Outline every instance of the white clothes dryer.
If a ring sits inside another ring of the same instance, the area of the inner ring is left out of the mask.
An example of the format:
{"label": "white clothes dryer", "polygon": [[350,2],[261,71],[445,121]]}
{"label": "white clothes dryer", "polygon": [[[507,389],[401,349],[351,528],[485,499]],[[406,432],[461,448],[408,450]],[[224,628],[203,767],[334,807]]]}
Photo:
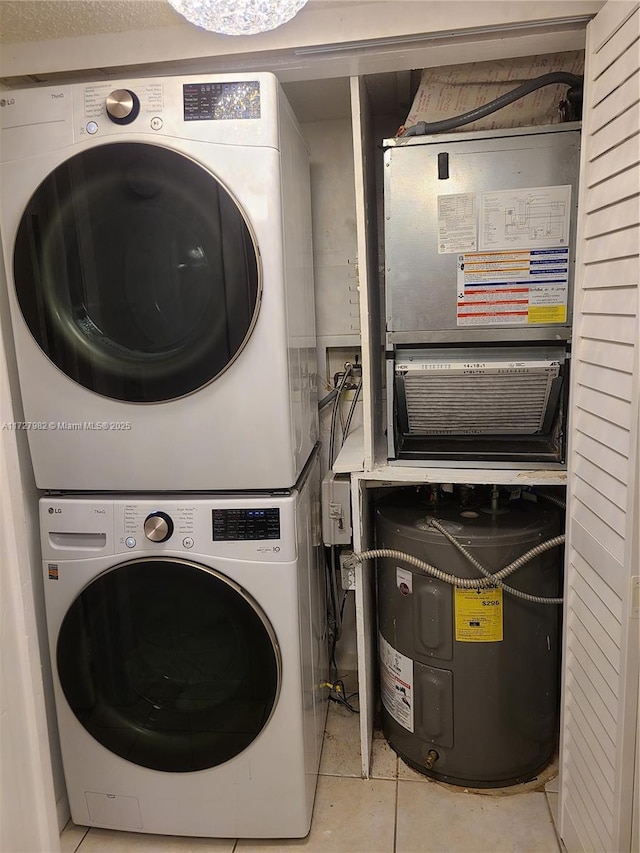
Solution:
{"label": "white clothes dryer", "polygon": [[46,610],[62,756],[73,822],[77,824],[152,833],[214,837],[303,837],[309,832],[328,702],[324,685],[328,675],[325,589],[318,518],[319,468],[317,455],[303,482],[289,493],[161,498],[90,496],[44,497],[40,503]]}
{"label": "white clothes dryer", "polygon": [[308,152],[295,119],[274,74],[240,73],[209,76],[126,80],[43,87],[4,93],[0,142],[1,227],[22,399],[37,486],[48,490],[169,491],[285,488],[294,485],[317,439],[315,332]]}

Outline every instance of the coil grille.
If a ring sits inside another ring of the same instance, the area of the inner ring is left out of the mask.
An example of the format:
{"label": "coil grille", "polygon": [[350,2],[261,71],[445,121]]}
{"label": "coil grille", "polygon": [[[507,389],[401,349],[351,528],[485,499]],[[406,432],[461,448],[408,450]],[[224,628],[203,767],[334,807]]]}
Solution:
{"label": "coil grille", "polygon": [[557,376],[557,369],[546,367],[512,375],[492,372],[459,373],[408,372],[404,378],[404,385],[409,433],[414,435],[535,434],[541,431],[544,421],[552,383]]}

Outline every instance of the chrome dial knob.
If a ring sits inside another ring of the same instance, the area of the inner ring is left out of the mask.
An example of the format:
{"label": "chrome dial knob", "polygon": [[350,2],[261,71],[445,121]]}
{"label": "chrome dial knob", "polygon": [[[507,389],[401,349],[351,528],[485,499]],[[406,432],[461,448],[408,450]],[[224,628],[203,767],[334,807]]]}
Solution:
{"label": "chrome dial knob", "polygon": [[146,538],[154,542],[163,542],[168,540],[171,536],[174,529],[174,525],[170,516],[163,512],[158,511],[152,513],[145,519],[143,527]]}
{"label": "chrome dial knob", "polygon": [[133,121],[139,113],[140,103],[136,94],[130,90],[124,89],[113,90],[107,97],[106,102],[106,111],[110,120],[117,124],[127,124]]}

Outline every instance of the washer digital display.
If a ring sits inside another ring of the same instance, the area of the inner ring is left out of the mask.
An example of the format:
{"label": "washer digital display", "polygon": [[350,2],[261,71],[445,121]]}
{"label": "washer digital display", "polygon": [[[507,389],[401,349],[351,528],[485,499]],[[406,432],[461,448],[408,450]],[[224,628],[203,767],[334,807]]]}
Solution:
{"label": "washer digital display", "polygon": [[212,509],[212,525],[213,541],[244,541],[280,539],[280,512],[278,508],[267,508],[253,509],[236,508],[232,509]]}

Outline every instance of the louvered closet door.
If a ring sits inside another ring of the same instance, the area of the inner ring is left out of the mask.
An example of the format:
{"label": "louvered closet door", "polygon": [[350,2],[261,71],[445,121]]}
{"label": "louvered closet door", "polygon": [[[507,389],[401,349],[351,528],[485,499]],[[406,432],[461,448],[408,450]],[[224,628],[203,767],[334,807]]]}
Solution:
{"label": "louvered closet door", "polygon": [[577,278],[574,329],[568,487],[568,521],[560,804],[560,834],[568,851],[630,852],[633,804],[640,793],[633,788],[638,718],[638,619],[632,607],[634,576],[638,576],[638,486],[639,332],[638,295],[640,179],[640,93],[639,64],[640,4],[618,0],[607,3],[588,27]]}

